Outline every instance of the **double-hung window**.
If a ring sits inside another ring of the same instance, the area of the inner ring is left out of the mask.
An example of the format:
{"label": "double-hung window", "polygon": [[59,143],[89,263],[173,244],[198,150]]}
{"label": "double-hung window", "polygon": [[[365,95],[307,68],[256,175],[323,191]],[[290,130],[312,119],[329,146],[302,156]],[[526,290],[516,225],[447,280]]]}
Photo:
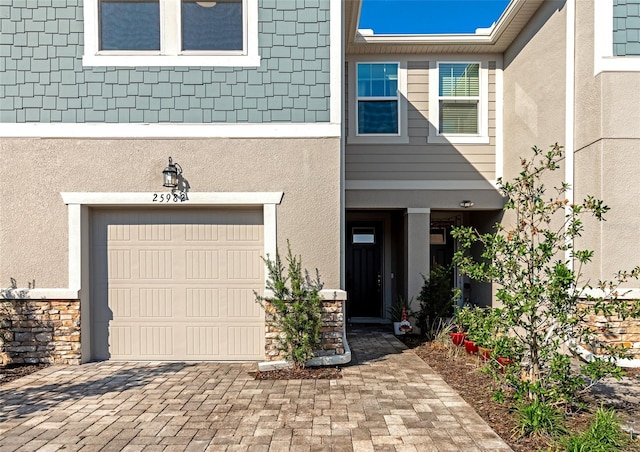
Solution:
{"label": "double-hung window", "polygon": [[85,0],[85,55],[83,61],[85,65],[162,66],[186,65],[209,66],[259,66],[257,44],[257,0],[224,0],[210,1],[188,0]]}
{"label": "double-hung window", "polygon": [[431,143],[455,143],[486,144],[490,142],[488,125],[489,109],[489,73],[487,61],[467,61],[446,60],[429,62],[429,135],[426,140]]}
{"label": "double-hung window", "polygon": [[400,102],[398,86],[399,63],[357,63],[357,97],[356,101],[357,117],[357,135],[378,135],[395,136],[399,135],[399,106]]}
{"label": "double-hung window", "polygon": [[480,69],[480,63],[438,63],[439,119],[439,134],[479,134],[480,83],[479,79]]}

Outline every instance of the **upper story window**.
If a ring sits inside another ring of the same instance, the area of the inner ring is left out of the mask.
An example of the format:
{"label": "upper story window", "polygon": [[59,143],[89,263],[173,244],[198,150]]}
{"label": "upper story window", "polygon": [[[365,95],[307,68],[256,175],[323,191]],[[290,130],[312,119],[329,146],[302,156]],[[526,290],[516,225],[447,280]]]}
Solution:
{"label": "upper story window", "polygon": [[594,0],[594,74],[596,75],[602,72],[635,72],[640,71],[640,18],[640,0]]}
{"label": "upper story window", "polygon": [[487,61],[477,62],[452,61],[430,61],[429,78],[429,130],[428,142],[437,143],[472,143],[485,144],[489,143],[488,122],[489,91],[488,86],[488,65]]}
{"label": "upper story window", "polygon": [[399,106],[398,83],[399,63],[357,63],[357,135],[399,135]]}
{"label": "upper story window", "polygon": [[84,65],[101,66],[111,65],[120,66],[259,66],[257,38],[257,0],[227,0],[209,1],[187,0],[85,0],[85,53],[83,60]]}
{"label": "upper story window", "polygon": [[479,134],[479,108],[480,100],[479,63],[438,63],[439,112],[439,134]]}

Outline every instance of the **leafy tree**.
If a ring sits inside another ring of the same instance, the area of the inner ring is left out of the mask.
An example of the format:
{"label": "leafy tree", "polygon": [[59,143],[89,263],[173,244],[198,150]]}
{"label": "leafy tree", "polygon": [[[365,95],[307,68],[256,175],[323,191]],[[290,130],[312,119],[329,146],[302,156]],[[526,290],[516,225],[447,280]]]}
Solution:
{"label": "leafy tree", "polygon": [[[597,356],[576,370],[562,348],[575,342],[587,345],[611,358],[623,357],[625,350],[605,344],[586,321],[588,315],[635,317],[640,309],[638,303],[620,299],[619,286],[631,278],[639,278],[640,266],[629,272],[619,271],[613,281],[600,281],[593,288],[583,277],[583,266],[592,261],[593,251],[574,248],[574,241],[584,230],[583,216],[589,214],[601,222],[609,208],[600,200],[588,195],[581,203],[572,204],[565,198],[570,185],[563,183],[549,197],[544,182],[550,178],[549,173],[558,169],[563,156],[562,147],[556,144],[547,153],[534,146],[532,159],[521,159],[521,172],[510,182],[497,181],[500,191],[506,199],[504,210],[513,212],[513,225],[496,224],[494,232],[482,234],[470,227],[456,227],[452,233],[462,247],[453,257],[462,272],[477,280],[497,283],[497,299],[503,306],[500,322],[505,334],[516,338],[523,353],[520,375],[512,375],[511,382],[516,385],[520,394],[531,400],[570,402],[577,392],[588,388],[603,376],[621,374],[613,360]],[[478,262],[469,255],[470,248],[477,243],[483,246],[482,259]]]}
{"label": "leafy tree", "polygon": [[302,271],[301,257],[292,254],[289,242],[287,240],[287,266],[285,266],[276,250],[275,260],[264,259],[269,274],[266,287],[273,295],[265,297],[256,294],[256,301],[264,307],[267,313],[269,325],[280,331],[279,348],[285,359],[292,361],[297,368],[304,368],[308,360],[313,357],[320,344],[320,329],[322,325],[322,300],[320,293],[322,286],[317,269],[315,279],[310,278],[307,271]]}

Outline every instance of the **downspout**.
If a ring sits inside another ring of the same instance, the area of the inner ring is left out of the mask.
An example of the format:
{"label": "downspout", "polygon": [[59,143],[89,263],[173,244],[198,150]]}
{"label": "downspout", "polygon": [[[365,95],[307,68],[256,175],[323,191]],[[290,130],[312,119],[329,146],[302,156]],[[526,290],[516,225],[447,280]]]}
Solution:
{"label": "downspout", "polygon": [[[575,0],[567,0],[566,43],[565,116],[565,175],[564,180],[569,186],[565,196],[568,202],[565,207],[565,215],[572,215],[572,206],[574,202],[574,157],[575,135],[575,31],[576,6]],[[571,249],[565,250],[565,260],[568,264],[570,270],[574,270],[574,263],[571,257]],[[566,225],[565,231],[570,226]],[[567,243],[571,240],[567,238]]]}

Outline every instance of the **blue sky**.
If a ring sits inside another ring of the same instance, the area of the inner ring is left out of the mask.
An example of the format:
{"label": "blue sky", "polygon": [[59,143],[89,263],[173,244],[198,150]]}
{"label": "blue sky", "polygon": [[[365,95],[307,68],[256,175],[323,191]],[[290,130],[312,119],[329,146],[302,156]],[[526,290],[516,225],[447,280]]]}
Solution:
{"label": "blue sky", "polygon": [[510,0],[363,0],[359,29],[373,29],[376,34],[411,34],[474,33],[476,28],[487,28],[498,19],[508,4]]}

